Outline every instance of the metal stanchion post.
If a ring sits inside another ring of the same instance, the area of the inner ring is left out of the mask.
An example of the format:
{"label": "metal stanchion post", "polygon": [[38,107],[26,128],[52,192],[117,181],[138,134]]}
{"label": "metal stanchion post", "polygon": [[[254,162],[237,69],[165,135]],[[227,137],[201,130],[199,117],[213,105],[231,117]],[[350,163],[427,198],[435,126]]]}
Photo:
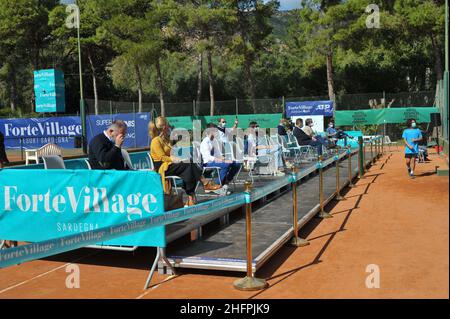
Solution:
{"label": "metal stanchion post", "polygon": [[340,184],[340,163],[339,154],[337,150],[336,151],[335,161],[336,163],[336,195],[335,199],[339,201],[346,200],[340,193],[341,189]]}
{"label": "metal stanchion post", "polygon": [[324,195],[324,190],[323,171],[323,165],[322,160],[323,162],[323,156],[320,156],[318,165],[319,171],[319,189],[320,207],[320,211],[318,215],[319,218],[329,218],[333,217],[332,215],[326,212],[325,213],[324,206],[325,202]]}
{"label": "metal stanchion post", "polygon": [[293,226],[294,236],[291,242],[291,245],[298,247],[303,247],[309,245],[310,243],[306,240],[298,236],[298,205],[297,184],[297,170],[298,170],[294,165],[291,167],[292,171],[292,181],[291,186],[292,184],[293,204]]}
{"label": "metal stanchion post", "polygon": [[352,162],[352,154],[351,147],[349,146],[347,151],[348,153],[348,180],[349,182],[348,187],[353,188],[356,186],[353,183],[353,179]]}
{"label": "metal stanchion post", "polygon": [[378,154],[379,156],[378,149],[378,138],[379,137],[375,138],[374,151],[375,149],[375,161],[378,160]]}
{"label": "metal stanchion post", "polygon": [[363,139],[362,137],[358,137],[359,150],[358,155],[359,173],[359,178],[362,178],[364,175],[364,148]]}
{"label": "metal stanchion post", "polygon": [[21,158],[22,162],[24,160],[24,156],[23,143],[23,139],[21,136],[20,140],[21,150]]}
{"label": "metal stanchion post", "polygon": [[264,289],[268,287],[268,283],[263,279],[255,278],[253,272],[252,244],[252,235],[251,220],[252,210],[250,194],[252,186],[252,182],[245,182],[245,190],[246,202],[245,206],[246,210],[246,229],[247,263],[247,276],[234,282],[234,287],[239,290],[246,291],[251,291],[260,290]]}
{"label": "metal stanchion post", "polygon": [[373,147],[373,140],[371,137],[370,142],[370,152],[371,156],[370,163],[373,164],[374,162]]}
{"label": "metal stanchion post", "polygon": [[378,137],[378,159],[380,159],[382,154],[381,151],[381,137]]}

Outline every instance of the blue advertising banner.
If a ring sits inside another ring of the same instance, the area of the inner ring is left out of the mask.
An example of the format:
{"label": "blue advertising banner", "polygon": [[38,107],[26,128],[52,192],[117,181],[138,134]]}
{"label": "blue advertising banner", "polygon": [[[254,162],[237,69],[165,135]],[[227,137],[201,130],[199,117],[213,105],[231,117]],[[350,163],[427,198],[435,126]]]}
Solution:
{"label": "blue advertising banner", "polygon": [[103,132],[114,120],[119,119],[125,121],[128,127],[127,131],[127,135],[124,142],[124,148],[149,147],[150,143],[150,138],[148,134],[148,125],[150,121],[150,113],[146,113],[132,113],[114,114],[113,116],[107,115],[92,115],[87,117],[87,137],[89,141],[95,136]]}
{"label": "blue advertising banner", "polygon": [[[54,143],[64,148],[71,149],[75,148],[75,144],[74,137],[81,136],[82,130],[81,125],[81,121],[79,117],[53,117],[51,118],[6,119],[0,119],[0,131],[2,131],[5,137],[5,145],[7,149],[19,149],[22,147],[26,149],[34,148],[38,148],[48,143]],[[87,127],[88,141],[96,135],[101,133],[116,119],[124,120],[128,126],[128,132],[124,144],[125,148],[149,147],[150,143],[147,126],[150,120],[150,113],[115,114],[112,118],[110,115],[87,116]]]}
{"label": "blue advertising banner", "polygon": [[65,112],[65,92],[64,75],[61,71],[54,69],[50,69],[46,70],[42,70],[34,71],[34,87],[36,107],[36,112],[39,113]]}
{"label": "blue advertising banner", "polygon": [[333,112],[334,106],[332,101],[304,101],[300,102],[286,102],[286,113],[287,117],[296,117],[314,115],[329,116],[333,116]]}
{"label": "blue advertising banner", "polygon": [[0,129],[3,133],[5,138],[5,147],[8,149],[20,149],[22,147],[26,149],[33,148],[38,148],[48,143],[55,143],[64,148],[70,149],[75,147],[74,137],[81,136],[82,131],[81,126],[81,122],[79,117],[56,117],[54,118],[36,118],[14,119],[0,119]]}
{"label": "blue advertising banner", "polygon": [[[163,191],[160,176],[154,172],[144,171],[137,172],[70,170],[25,170],[9,169],[0,171],[0,238],[29,242],[38,242],[95,230],[105,227],[128,222],[138,222],[144,218],[164,215]],[[98,244],[134,246],[165,247],[166,243],[164,227],[157,227],[152,229]]]}

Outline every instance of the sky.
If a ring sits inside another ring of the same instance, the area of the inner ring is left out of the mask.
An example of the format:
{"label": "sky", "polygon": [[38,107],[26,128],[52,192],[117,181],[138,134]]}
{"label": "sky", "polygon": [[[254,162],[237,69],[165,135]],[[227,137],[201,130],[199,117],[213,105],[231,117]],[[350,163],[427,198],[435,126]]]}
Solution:
{"label": "sky", "polygon": [[281,3],[280,10],[288,10],[295,9],[300,7],[300,0],[280,0],[280,5]]}
{"label": "sky", "polygon": [[[300,0],[279,0],[281,5],[280,8],[280,10],[289,10],[297,8],[301,7],[300,6]],[[73,3],[76,1],[72,0],[62,0],[62,3]]]}

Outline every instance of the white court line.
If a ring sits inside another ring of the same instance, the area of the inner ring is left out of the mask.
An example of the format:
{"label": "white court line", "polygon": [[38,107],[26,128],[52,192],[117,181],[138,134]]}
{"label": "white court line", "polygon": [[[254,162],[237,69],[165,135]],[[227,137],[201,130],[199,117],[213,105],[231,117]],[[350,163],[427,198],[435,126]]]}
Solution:
{"label": "white court line", "polygon": [[100,252],[96,252],[89,254],[79,258],[71,262],[58,267],[36,276],[32,278],[14,285],[0,291],[0,295],[1,294],[8,291],[18,287],[36,279],[40,278],[48,274],[58,270],[74,263],[78,261],[91,256],[99,253]]}
{"label": "white court line", "polygon": [[176,277],[176,275],[172,275],[170,276],[157,285],[153,287],[149,290],[145,292],[137,297],[135,298],[137,299],[141,299],[152,291],[156,289],[160,286],[165,282],[175,277]]}

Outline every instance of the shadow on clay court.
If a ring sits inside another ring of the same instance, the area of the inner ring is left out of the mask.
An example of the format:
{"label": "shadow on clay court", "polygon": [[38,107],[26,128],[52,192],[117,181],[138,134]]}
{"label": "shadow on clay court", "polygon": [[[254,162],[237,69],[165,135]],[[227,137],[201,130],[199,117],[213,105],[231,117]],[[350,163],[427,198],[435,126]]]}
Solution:
{"label": "shadow on clay court", "polygon": [[[348,199],[357,197],[354,207],[350,209],[331,214],[336,215],[346,213],[344,220],[338,230],[312,238],[307,238],[313,231],[323,220],[318,218],[314,218],[301,228],[299,232],[299,237],[306,238],[310,241],[329,236],[327,241],[312,262],[301,266],[279,275],[273,276],[277,269],[296,251],[296,247],[289,246],[285,246],[274,255],[270,262],[263,266],[258,272],[258,276],[271,280],[288,275],[270,286],[273,286],[286,279],[293,274],[305,268],[312,266],[321,262],[320,259],[335,237],[340,232],[345,231],[345,227],[352,213],[358,208],[363,196],[367,194],[370,187],[382,173],[365,176],[363,180],[373,178],[370,182],[357,185],[356,189],[363,188],[363,193],[347,197],[346,196],[351,189],[347,187],[341,190],[341,194]],[[72,262],[76,259],[78,264],[82,264],[109,267],[143,270],[149,271],[156,255],[156,248],[142,247],[133,252],[114,251],[106,250],[85,248],[46,258],[43,260],[62,262]],[[176,268],[177,274],[176,278],[187,274],[192,275],[196,274],[229,277],[231,276],[242,277],[242,273],[211,270],[189,269],[182,269]],[[333,200],[326,205],[326,211],[331,211],[340,202]],[[157,285],[161,283],[154,283]]]}
{"label": "shadow on clay court", "polygon": [[[359,205],[364,195],[368,194],[368,191],[370,187],[381,174],[377,174],[373,180],[373,181],[365,185],[364,193],[357,195],[357,199],[353,207],[347,210],[331,214],[334,215],[338,214],[347,213],[347,214],[338,229],[332,232],[311,238],[307,238],[312,232],[323,220],[318,218],[313,219],[298,231],[301,238],[305,238],[309,241],[311,241],[326,237],[329,237],[315,257],[311,262],[277,275],[273,276],[276,271],[282,264],[296,249],[295,247],[285,247],[276,254],[273,259],[273,262],[264,266],[258,273],[259,277],[266,278],[266,280],[273,280],[281,277],[282,278],[274,283],[270,283],[270,286],[266,289],[259,292],[250,297],[249,299],[253,299],[261,294],[266,290],[284,281],[301,270],[311,266],[319,264],[321,262],[321,258],[336,236],[341,232],[346,231],[345,227],[354,211],[359,208]],[[333,200],[330,204],[326,206],[326,211],[330,211],[337,205],[338,201]],[[347,193],[349,190],[347,187],[346,189]]]}

